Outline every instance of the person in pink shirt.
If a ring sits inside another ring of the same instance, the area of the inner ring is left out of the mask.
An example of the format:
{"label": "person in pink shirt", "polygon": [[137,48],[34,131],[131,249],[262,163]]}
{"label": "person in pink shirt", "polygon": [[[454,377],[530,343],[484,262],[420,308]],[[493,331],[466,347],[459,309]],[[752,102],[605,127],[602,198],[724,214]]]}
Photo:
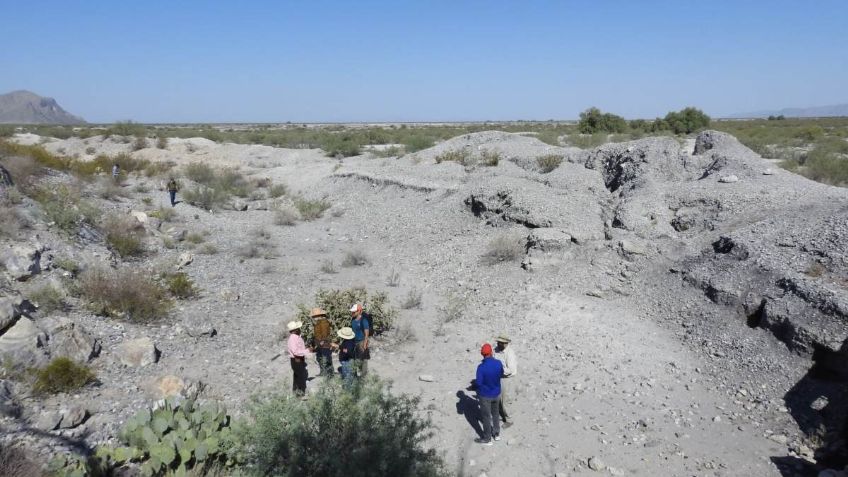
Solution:
{"label": "person in pink shirt", "polygon": [[308,374],[306,362],[307,353],[309,353],[301,336],[301,329],[304,324],[300,321],[292,321],[287,324],[289,335],[287,343],[287,348],[293,374],[293,392],[298,396],[305,397]]}

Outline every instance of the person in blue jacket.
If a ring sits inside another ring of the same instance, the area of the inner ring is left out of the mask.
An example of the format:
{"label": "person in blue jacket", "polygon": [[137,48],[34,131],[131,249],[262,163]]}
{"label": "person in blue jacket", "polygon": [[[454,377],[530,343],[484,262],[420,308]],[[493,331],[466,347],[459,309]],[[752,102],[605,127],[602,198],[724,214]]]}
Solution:
{"label": "person in blue jacket", "polygon": [[503,364],[493,357],[493,350],[491,344],[485,343],[480,350],[484,360],[477,366],[476,377],[476,385],[483,428],[483,436],[474,441],[486,445],[492,445],[492,440],[500,441],[500,421],[498,414],[501,389],[501,378],[503,374]]}

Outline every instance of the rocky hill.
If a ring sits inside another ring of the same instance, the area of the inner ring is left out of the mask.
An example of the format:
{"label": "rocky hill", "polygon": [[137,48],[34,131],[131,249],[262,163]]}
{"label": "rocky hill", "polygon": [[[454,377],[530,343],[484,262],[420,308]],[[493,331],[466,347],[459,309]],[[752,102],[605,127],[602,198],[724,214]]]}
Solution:
{"label": "rocky hill", "polygon": [[[123,153],[158,164],[176,164],[184,192],[195,186],[185,165],[235,166],[253,183],[286,184],[288,193],[279,198],[259,189],[211,211],[184,202],[171,209],[161,188],[169,173],[130,174],[116,191],[101,180],[79,181],[67,173],[53,172],[38,179],[50,190],[68,190],[81,225],[70,236],[43,203],[11,191],[16,171],[27,171],[11,156],[2,160],[12,174],[0,174],[9,224],[13,213],[27,223],[0,236],[0,349],[8,365],[40,366],[61,355],[92,367],[98,384],[56,395],[32,395],[24,380],[0,380],[1,439],[27,445],[39,457],[113,441],[127,417],[165,396],[178,395],[220,401],[237,410],[257,392],[290,387],[291,372],[284,358],[281,326],[322,289],[361,287],[385,293],[401,312],[397,327],[374,340],[371,371],[394,382],[396,390],[422,397],[422,409],[436,424],[434,444],[458,475],[515,475],[814,476],[828,467],[845,468],[848,395],[848,190],[816,183],[775,167],[725,133],[708,131],[684,143],[674,138],[648,138],[585,150],[552,146],[522,135],[491,131],[464,135],[400,158],[357,157],[330,160],[321,151],[224,144],[198,139],[171,139],[164,148],[138,147],[115,136],[46,141],[45,149],[87,160]],[[87,302],[78,292],[80,280],[97,267],[165,274],[183,271],[201,291],[152,321],[135,320]],[[511,334],[520,362],[511,412],[515,422],[495,447],[475,446],[475,400],[467,390],[482,344],[501,333]],[[80,214],[93,206],[141,233],[145,253],[125,258]],[[290,208],[306,198],[323,200],[330,209],[309,219]],[[60,305],[47,306],[46,286],[66,290]],[[36,136],[17,136],[16,142],[42,143]]]}
{"label": "rocky hill", "polygon": [[23,124],[82,124],[86,121],[65,111],[53,98],[39,96],[32,92],[20,90],[0,95],[0,123]]}

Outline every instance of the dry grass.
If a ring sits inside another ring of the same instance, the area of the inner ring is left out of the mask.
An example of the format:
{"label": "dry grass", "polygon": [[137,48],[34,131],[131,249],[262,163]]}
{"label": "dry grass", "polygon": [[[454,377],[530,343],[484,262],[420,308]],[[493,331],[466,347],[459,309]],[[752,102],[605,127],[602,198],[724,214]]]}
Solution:
{"label": "dry grass", "polygon": [[337,273],[334,263],[332,260],[329,259],[322,262],[320,269],[323,273],[329,274],[333,274]]}
{"label": "dry grass", "polygon": [[31,459],[23,449],[17,447],[13,447],[9,444],[3,442],[0,446],[0,475],[12,477],[44,477],[46,474],[41,470],[41,466]]}
{"label": "dry grass", "polygon": [[511,234],[504,234],[495,238],[488,244],[487,249],[483,255],[485,263],[494,264],[501,262],[514,261],[522,257],[525,252],[524,246],[518,236]]}
{"label": "dry grass", "polygon": [[105,235],[107,246],[122,258],[135,257],[143,255],[145,251],[143,242],[145,231],[143,226],[134,218],[118,216],[113,214],[107,217],[104,221],[101,227]]}
{"label": "dry grass", "polygon": [[541,156],[536,159],[538,167],[539,167],[542,173],[547,173],[551,172],[560,166],[563,160],[563,156],[554,154],[547,155]]}
{"label": "dry grass", "polygon": [[422,293],[416,288],[412,288],[408,293],[406,297],[401,305],[401,308],[406,310],[413,309],[420,309],[422,305]]}
{"label": "dry grass", "polygon": [[12,238],[18,237],[21,231],[31,227],[29,222],[9,201],[0,200],[0,237],[4,236]]}
{"label": "dry grass", "polygon": [[167,295],[167,291],[155,280],[143,272],[126,269],[111,269],[103,267],[97,267],[88,270],[81,275],[79,288],[82,298],[87,300],[92,311],[98,314],[138,322],[147,322],[154,321],[163,317],[169,312],[172,304]]}
{"label": "dry grass", "polygon": [[47,283],[38,287],[30,289],[26,294],[27,298],[37,306],[39,313],[48,314],[54,311],[63,310],[66,308],[65,295],[63,291],[55,285],[51,283]]}
{"label": "dry grass", "polygon": [[291,226],[295,225],[300,216],[299,212],[292,207],[286,205],[282,205],[276,210],[274,214],[274,224],[282,226]]}
{"label": "dry grass", "polygon": [[369,263],[369,260],[366,254],[361,250],[356,249],[347,252],[342,262],[342,266],[345,267],[363,266]]}
{"label": "dry grass", "polygon": [[97,195],[104,200],[116,201],[121,198],[125,198],[129,196],[129,193],[121,186],[111,179],[102,178],[97,182]]}
{"label": "dry grass", "polygon": [[393,269],[392,270],[387,277],[386,282],[387,286],[392,287],[397,287],[400,283],[400,273]]}
{"label": "dry grass", "polygon": [[324,212],[332,206],[328,201],[322,200],[311,200],[300,197],[298,197],[293,200],[295,208],[298,210],[302,219],[306,221],[314,220],[322,217]]}

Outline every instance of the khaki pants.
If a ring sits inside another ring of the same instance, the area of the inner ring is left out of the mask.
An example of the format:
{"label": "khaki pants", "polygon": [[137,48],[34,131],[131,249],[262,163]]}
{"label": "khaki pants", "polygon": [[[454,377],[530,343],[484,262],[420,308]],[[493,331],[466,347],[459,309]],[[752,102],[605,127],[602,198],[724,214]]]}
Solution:
{"label": "khaki pants", "polygon": [[508,421],[509,416],[506,409],[508,399],[511,395],[510,393],[511,389],[510,388],[512,383],[510,382],[512,378],[501,378],[501,391],[498,410],[500,417],[504,423]]}

